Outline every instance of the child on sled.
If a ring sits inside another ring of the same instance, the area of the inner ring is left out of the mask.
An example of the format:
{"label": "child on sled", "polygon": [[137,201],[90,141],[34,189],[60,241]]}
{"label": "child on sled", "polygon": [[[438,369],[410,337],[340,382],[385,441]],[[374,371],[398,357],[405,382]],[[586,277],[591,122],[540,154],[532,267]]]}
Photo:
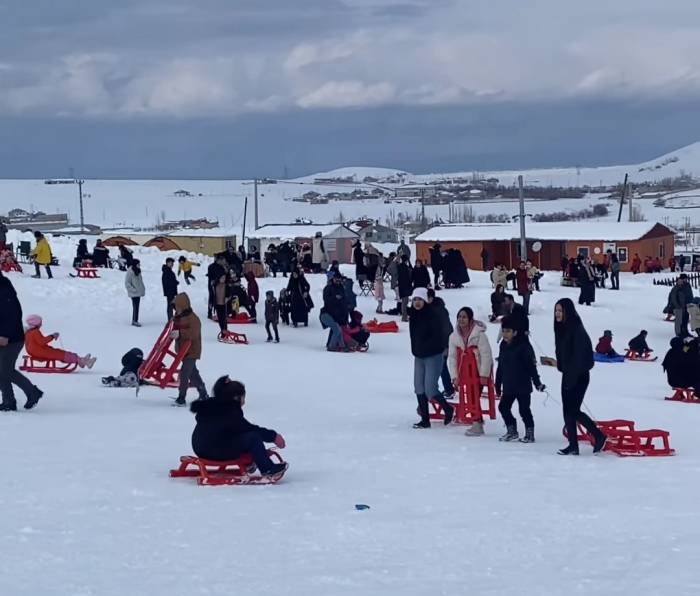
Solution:
{"label": "child on sled", "polygon": [[637,356],[641,357],[645,357],[652,352],[647,343],[646,340],[648,332],[645,330],[641,330],[639,334],[630,340],[628,344],[629,350],[633,351]]}
{"label": "child on sled", "polygon": [[25,334],[25,347],[29,356],[33,359],[41,361],[48,361],[52,360],[68,364],[76,364],[81,368],[92,368],[96,362],[96,358],[91,356],[89,353],[82,357],[74,353],[48,346],[51,342],[59,338],[59,333],[54,333],[44,337],[40,330],[43,323],[41,316],[33,314],[27,317],[26,321],[28,328]]}
{"label": "child on sled", "polygon": [[251,455],[258,470],[265,476],[273,476],[283,473],[287,468],[287,463],[272,463],[264,443],[273,443],[279,448],[285,448],[285,439],[276,431],[255,425],[246,420],[243,413],[246,396],[245,386],[238,381],[231,380],[228,376],[222,376],[213,385],[212,398],[194,401],[189,408],[196,416],[196,425],[192,435],[192,447],[197,456],[204,459],[216,461],[228,461],[237,459],[246,454]]}
{"label": "child on sled", "polygon": [[596,346],[595,351],[596,353],[612,358],[619,357],[619,354],[613,349],[612,344],[613,333],[609,330],[605,330],[602,337],[600,337]]}

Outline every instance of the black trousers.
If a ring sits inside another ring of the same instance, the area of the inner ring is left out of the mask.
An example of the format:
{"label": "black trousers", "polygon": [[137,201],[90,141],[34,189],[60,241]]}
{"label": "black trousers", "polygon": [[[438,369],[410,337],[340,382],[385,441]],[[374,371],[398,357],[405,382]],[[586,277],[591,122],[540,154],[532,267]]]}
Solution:
{"label": "black trousers", "polygon": [[237,459],[248,452],[251,455],[258,469],[264,473],[271,469],[272,462],[269,457],[263,440],[259,433],[255,431],[251,431],[231,438],[224,444],[215,445],[205,444],[199,444],[195,433],[193,436],[193,449],[198,457],[215,461],[224,461]]}
{"label": "black trousers", "polygon": [[168,321],[172,320],[174,313],[174,306],[172,302],[174,298],[174,296],[166,296],[166,307],[167,319]]}
{"label": "black trousers", "polygon": [[[35,273],[37,277],[41,277],[40,268],[40,264],[35,262],[34,264],[35,268]],[[47,276],[50,280],[53,277],[51,272],[50,265],[45,265]]]}
{"label": "black trousers", "polygon": [[436,289],[439,285],[439,279],[441,270],[438,268],[433,268],[435,267],[432,268],[434,279],[434,286]]}
{"label": "black trousers", "polygon": [[611,272],[610,277],[611,281],[612,289],[619,289],[619,272]]}
{"label": "black trousers", "polygon": [[581,423],[592,436],[596,437],[600,436],[601,432],[598,428],[595,423],[588,415],[581,411],[581,408],[586,391],[590,381],[590,374],[587,372],[582,375],[566,388],[563,378],[561,389],[564,422],[569,441],[571,447],[578,448],[577,431],[577,422]]}
{"label": "black trousers", "polygon": [[266,321],[265,323],[265,327],[267,334],[268,339],[272,339],[272,336],[270,332],[270,326],[273,329],[275,337],[276,340],[279,341],[278,324],[277,322],[270,321]]}
{"label": "black trousers", "polygon": [[133,297],[131,298],[132,304],[132,322],[138,322],[139,316],[140,301],[140,297]]}
{"label": "black trousers", "polygon": [[222,305],[215,305],[215,309],[217,317],[217,321],[220,328],[221,332],[227,331],[227,323],[228,317],[226,304]]}
{"label": "black trousers", "polygon": [[24,341],[10,343],[6,346],[0,348],[0,392],[2,396],[2,404],[16,406],[16,401],[12,385],[15,385],[21,389],[28,398],[37,392],[38,388],[31,383],[31,381],[16,369],[16,362],[21,351],[24,345]]}
{"label": "black trousers", "polygon": [[507,427],[517,427],[517,422],[511,411],[513,404],[517,401],[518,403],[520,416],[526,428],[534,428],[534,419],[531,410],[531,394],[523,394],[519,395],[502,395],[498,408],[501,415]]}
{"label": "black trousers", "polygon": [[211,318],[213,313],[215,310],[215,295],[213,287],[209,283],[208,288],[208,318]]}

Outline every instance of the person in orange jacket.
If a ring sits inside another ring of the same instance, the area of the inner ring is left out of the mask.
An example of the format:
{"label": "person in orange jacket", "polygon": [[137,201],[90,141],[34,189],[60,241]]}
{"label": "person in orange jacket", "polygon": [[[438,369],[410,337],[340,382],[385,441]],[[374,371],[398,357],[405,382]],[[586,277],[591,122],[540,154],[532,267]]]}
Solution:
{"label": "person in orange jacket", "polygon": [[81,357],[74,353],[59,349],[53,348],[48,345],[60,336],[57,332],[44,337],[40,330],[43,323],[42,318],[36,314],[27,316],[26,321],[28,328],[25,334],[25,347],[29,356],[34,359],[44,361],[53,360],[69,364],[76,364],[81,368],[92,368],[96,360],[91,354]]}

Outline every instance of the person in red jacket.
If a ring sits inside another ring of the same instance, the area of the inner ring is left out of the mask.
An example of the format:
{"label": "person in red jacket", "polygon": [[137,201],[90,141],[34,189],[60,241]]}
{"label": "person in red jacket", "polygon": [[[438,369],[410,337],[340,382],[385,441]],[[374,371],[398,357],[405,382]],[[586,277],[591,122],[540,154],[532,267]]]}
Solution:
{"label": "person in red jacket", "polygon": [[54,348],[48,345],[54,340],[59,338],[59,334],[55,333],[45,336],[41,333],[40,329],[43,323],[42,318],[38,315],[29,315],[26,320],[28,328],[25,334],[25,347],[29,356],[35,360],[46,361],[52,360],[70,364],[76,364],[81,368],[93,368],[96,359],[88,353],[86,356],[81,357],[74,353],[59,349]]}
{"label": "person in red jacket", "polygon": [[640,272],[641,264],[641,260],[638,254],[636,252],[633,259],[632,258],[631,266],[631,270],[635,275],[639,273]]}
{"label": "person in red jacket", "polygon": [[516,285],[517,293],[522,297],[523,303],[523,307],[525,310],[525,314],[529,315],[529,306],[531,290],[530,281],[528,274],[526,263],[525,261],[521,261],[519,267],[516,272]]}
{"label": "person in red jacket", "polygon": [[675,272],[676,270],[677,265],[675,257],[671,257],[668,261],[669,268],[671,272]]}
{"label": "person in red jacket", "polygon": [[259,301],[259,288],[253,272],[249,271],[244,274],[244,276],[247,282],[247,292],[250,299],[256,306]]}
{"label": "person in red jacket", "polygon": [[605,330],[603,336],[599,338],[598,343],[595,349],[596,353],[604,355],[612,358],[618,356],[612,346],[612,341],[613,335],[610,330]]}

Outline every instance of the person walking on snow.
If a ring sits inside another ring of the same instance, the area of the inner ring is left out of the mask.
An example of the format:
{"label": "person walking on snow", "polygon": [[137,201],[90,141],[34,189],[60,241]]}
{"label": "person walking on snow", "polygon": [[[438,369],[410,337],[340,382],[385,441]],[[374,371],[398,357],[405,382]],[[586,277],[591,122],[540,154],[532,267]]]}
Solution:
{"label": "person walking on snow", "polygon": [[275,338],[274,339],[275,343],[279,343],[280,339],[279,338],[278,327],[280,312],[279,304],[276,298],[275,298],[273,290],[268,290],[266,293],[265,307],[264,311],[265,319],[265,329],[267,333],[267,342],[271,342],[273,340],[272,335],[270,332],[270,326],[273,329]]}
{"label": "person walking on snow", "polygon": [[417,398],[418,408],[421,420],[413,425],[413,428],[420,429],[430,428],[429,399],[435,400],[441,406],[444,413],[444,424],[447,425],[453,420],[454,410],[439,390],[438,382],[444,363],[444,349],[448,342],[439,313],[433,305],[429,304],[427,288],[416,288],[411,297],[412,305],[409,316],[409,326],[411,346],[411,350],[414,357],[414,390]]}
{"label": "person walking on snow", "polygon": [[693,294],[691,286],[689,285],[687,275],[683,273],[678,278],[675,285],[669,294],[669,304],[673,311],[675,318],[675,335],[679,337],[684,338],[688,336],[688,316],[687,305],[693,301]]}
{"label": "person walking on snow", "polygon": [[529,306],[531,290],[531,281],[526,265],[525,261],[521,261],[516,272],[516,286],[518,294],[522,297],[522,305],[527,315],[529,315]]}
{"label": "person walking on snow", "polygon": [[132,304],[132,326],[139,327],[142,325],[138,322],[139,316],[140,300],[146,293],[140,267],[140,260],[134,259],[125,276],[125,286],[128,296],[131,300]]}
{"label": "person walking on snow", "polygon": [[620,290],[619,283],[620,265],[618,257],[616,254],[611,252],[610,257],[610,269],[611,289],[616,290]]}
{"label": "person walking on snow", "polygon": [[0,269],[0,394],[2,398],[0,405],[0,411],[17,411],[17,405],[13,388],[14,384],[25,393],[27,400],[24,406],[25,409],[32,409],[43,395],[42,391],[20,372],[16,368],[16,362],[21,351],[24,346],[25,334],[22,322],[22,309],[15,290],[10,280],[2,274]]}
{"label": "person walking on snow", "polygon": [[50,246],[47,240],[41,232],[37,231],[34,234],[36,241],[36,245],[31,254],[34,262],[35,270],[35,274],[33,278],[41,278],[40,266],[44,266],[46,270],[47,276],[50,280],[53,277],[50,266],[52,261],[52,255]]}
{"label": "person walking on snow", "polygon": [[[447,364],[453,387],[458,390],[459,384],[459,362],[458,355],[460,350],[465,351],[472,347],[476,348],[474,353],[476,360],[479,377],[479,394],[480,396],[483,386],[487,384],[491,375],[493,364],[492,350],[486,332],[486,326],[483,322],[475,320],[473,310],[469,307],[463,307],[458,311],[455,330],[449,335]],[[468,436],[480,436],[484,434],[484,426],[483,417],[473,423],[464,433]]]}
{"label": "person walking on snow", "polygon": [[594,454],[603,450],[607,438],[590,417],[580,410],[590,381],[590,371],[594,366],[592,344],[572,301],[567,297],[556,302],[554,310],[554,329],[557,369],[562,373],[561,392],[564,422],[569,442],[568,446],[558,451],[559,455],[580,455],[577,436],[577,422],[581,423],[594,439]]}
{"label": "person walking on snow", "polygon": [[182,362],[179,380],[179,393],[174,405],[181,406],[186,405],[186,393],[191,384],[198,390],[199,399],[208,399],[207,391],[197,367],[197,362],[201,357],[202,346],[201,329],[201,321],[192,310],[189,296],[184,292],[177,295],[174,300],[175,314],[173,319],[174,329],[171,333],[171,338],[176,339],[176,352],[180,350],[182,343],[189,341],[190,346]]}
{"label": "person walking on snow", "polygon": [[[524,443],[535,443],[534,420],[531,410],[531,396],[533,385],[541,392],[545,390],[538,374],[535,354],[527,336],[518,330],[516,323],[510,316],[505,316],[501,323],[503,340],[500,344],[498,364],[495,382],[496,395],[501,397],[498,409],[506,425],[506,432],[498,441],[507,442],[518,440]],[[517,422],[511,412],[512,405],[517,401],[520,415],[525,427],[525,436],[521,439],[517,430]]]}
{"label": "person walking on snow", "polygon": [[172,301],[178,292],[177,287],[179,283],[173,269],[175,260],[169,256],[162,267],[162,284],[163,294],[166,299],[166,308],[167,320],[170,321],[173,317],[173,312],[174,308]]}

